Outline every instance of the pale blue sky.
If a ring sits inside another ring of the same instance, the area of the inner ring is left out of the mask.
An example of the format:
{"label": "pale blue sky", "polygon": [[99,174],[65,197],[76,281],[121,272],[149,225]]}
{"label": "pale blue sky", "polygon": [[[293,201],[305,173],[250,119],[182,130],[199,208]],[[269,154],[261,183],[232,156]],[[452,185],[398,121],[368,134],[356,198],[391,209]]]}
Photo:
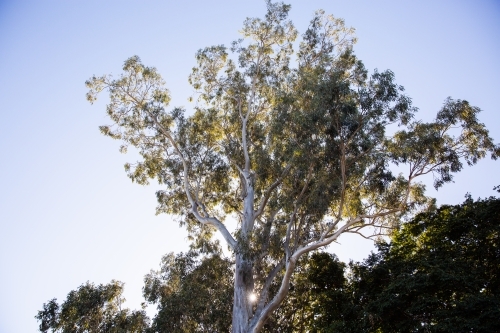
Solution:
{"label": "pale blue sky", "polygon": [[[0,1],[0,332],[36,332],[37,324],[33,317],[46,301],[54,297],[63,300],[68,292],[88,280],[97,283],[108,283],[112,278],[126,282],[126,295],[130,307],[139,308],[143,276],[152,268],[157,268],[162,254],[185,249],[185,233],[166,216],[154,217],[156,186],[142,187],[131,183],[123,171],[123,164],[132,157],[118,153],[119,144],[100,135],[96,126],[107,123],[103,102],[91,106],[86,102],[84,81],[94,74],[119,73],[123,60],[137,53],[147,65],[156,66],[165,79],[173,97],[171,105],[191,107],[186,98],[192,93],[186,80],[198,48],[216,44],[228,44],[239,37],[238,32],[245,17],[264,15],[264,1],[77,1]],[[359,41],[355,51],[369,69],[393,69],[398,83],[404,86],[420,111],[420,118],[429,121],[448,96],[465,99],[484,110],[479,119],[487,124],[496,142],[500,141],[499,103],[500,87],[500,2],[492,0],[459,1],[367,1],[292,1],[291,18],[302,33],[316,8],[322,8],[356,28]],[[436,193],[431,187],[429,193],[438,198],[438,203],[461,203],[466,192],[472,193],[473,197],[493,195],[492,186],[500,184],[499,164],[488,159],[456,176],[455,181]],[[368,242],[343,236],[333,250],[343,259],[362,260],[372,248]]]}

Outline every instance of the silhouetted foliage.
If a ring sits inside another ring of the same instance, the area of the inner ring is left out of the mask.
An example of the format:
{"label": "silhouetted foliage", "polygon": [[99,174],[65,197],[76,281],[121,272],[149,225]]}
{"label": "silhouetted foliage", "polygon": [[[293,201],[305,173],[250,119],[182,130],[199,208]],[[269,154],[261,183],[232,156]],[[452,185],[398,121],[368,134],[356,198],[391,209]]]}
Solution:
{"label": "silhouetted foliage", "polygon": [[[420,214],[393,234],[391,243],[378,243],[378,251],[362,263],[350,264],[349,281],[339,293],[339,289],[330,287],[320,293],[315,311],[318,316],[312,332],[498,332],[500,325],[500,199],[492,198],[474,201],[469,197],[462,205],[442,206],[436,212]],[[321,275],[332,283],[336,279],[329,280],[329,274]],[[320,278],[320,283],[310,280],[317,286],[323,285]]]}

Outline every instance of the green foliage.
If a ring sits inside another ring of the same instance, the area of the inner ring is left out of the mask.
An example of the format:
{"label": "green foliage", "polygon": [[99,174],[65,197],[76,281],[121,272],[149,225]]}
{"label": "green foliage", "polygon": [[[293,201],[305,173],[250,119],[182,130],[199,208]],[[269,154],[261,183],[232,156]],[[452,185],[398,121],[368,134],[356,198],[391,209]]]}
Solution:
{"label": "green foliage", "polygon": [[[362,263],[350,264],[349,282],[340,289],[333,287],[326,288],[318,297],[315,311],[320,315],[312,326],[320,332],[497,332],[500,325],[500,199],[492,198],[474,201],[469,197],[462,205],[443,206],[433,213],[421,214],[393,234],[391,244],[380,243],[378,253],[372,255]],[[337,281],[328,274],[322,274],[329,281]],[[321,282],[312,281],[316,285],[321,286]]]}
{"label": "green foliage", "polygon": [[145,278],[145,284],[143,291],[146,301],[152,304],[157,304],[158,312],[153,319],[150,332],[183,332],[187,333],[194,332],[230,332],[233,291],[233,275],[231,262],[216,255],[200,257],[193,251],[186,254],[181,253],[177,255],[169,254],[163,257],[160,270],[150,272]]}
{"label": "green foliage", "polygon": [[80,286],[77,290],[71,291],[68,295],[66,299],[60,306],[55,298],[43,305],[43,310],[38,312],[36,318],[40,323],[39,329],[41,333],[50,331],[64,333],[144,333],[149,326],[149,320],[144,311],[131,311],[127,309],[122,309],[121,305],[124,300],[121,296],[123,291],[123,283],[117,281],[113,281],[109,284],[96,286],[88,282]]}
{"label": "green foliage", "polygon": [[335,255],[322,252],[318,252],[301,259],[301,263],[291,280],[289,294],[282,304],[269,319],[264,327],[263,332],[271,332],[294,333],[303,332],[315,332],[316,327],[321,326],[321,323],[329,320],[338,312],[338,308],[344,308],[348,305],[343,301],[345,300],[343,289],[347,282],[344,276],[344,272],[345,264],[338,261]]}
{"label": "green foliage", "polygon": [[[192,251],[187,253],[181,253],[177,255],[168,254],[163,257],[160,270],[151,272],[145,276],[144,296],[147,302],[157,305],[158,312],[152,321],[151,332],[229,332],[231,325],[231,308],[233,296],[233,263],[216,255],[200,255]],[[309,257],[304,257],[301,267],[293,276],[289,295],[284,303],[267,321],[262,332],[308,332],[312,326],[317,315],[316,308],[313,304],[317,304],[316,298],[323,297],[326,290],[342,288],[346,283],[344,276],[345,264],[339,262],[334,255],[324,253],[317,253]],[[334,293],[342,295],[337,289]]]}
{"label": "green foliage", "polygon": [[[230,332],[231,309],[233,294],[233,264],[217,255],[201,256],[193,251],[176,255],[168,254],[163,257],[160,270],[150,272],[145,278],[143,293],[147,302],[157,305],[158,312],[152,321],[151,332]],[[317,306],[319,299],[326,299],[325,292],[334,294],[335,302],[344,295],[341,291],[347,283],[344,274],[345,264],[339,262],[334,255],[323,253],[316,253],[309,257],[304,257],[299,269],[292,278],[290,294],[282,305],[267,321],[262,332],[279,332],[283,333],[308,332],[318,320],[318,312],[326,309]],[[343,303],[331,303],[341,307]],[[331,310],[326,312],[330,316]]]}
{"label": "green foliage", "polygon": [[[371,255],[362,263],[343,264],[332,254],[321,252],[302,257],[297,269],[290,280],[290,290],[288,296],[265,323],[261,332],[299,333],[371,332],[497,332],[500,322],[500,199],[492,198],[474,201],[469,197],[462,205],[443,206],[434,211],[420,214],[393,233],[391,243],[379,243],[377,253]],[[234,263],[220,256],[218,249],[212,249],[212,254],[203,254],[193,251],[176,255],[170,254],[163,257],[159,271],[152,271],[145,276],[143,294],[147,302],[157,306],[158,312],[150,324],[143,311],[121,310],[120,305],[123,285],[118,282],[98,286],[88,283],[69,293],[65,302],[60,306],[55,299],[45,304],[36,317],[40,322],[41,332],[194,332],[231,332],[231,309],[233,298]],[[274,293],[280,286],[275,281],[270,289]]]}
{"label": "green foliage", "polygon": [[[499,155],[500,148],[493,143],[484,124],[478,122],[477,115],[481,109],[471,106],[468,101],[456,100],[449,98],[445,101],[443,108],[438,113],[435,122],[431,123],[414,122],[407,131],[401,131],[397,133],[392,141],[387,144],[396,163],[409,163],[411,167],[411,175],[426,172],[426,164],[435,164],[433,171],[436,175],[434,185],[436,189],[453,179],[452,174],[461,170],[463,166],[461,160],[464,159],[468,165],[473,165],[480,159],[485,157],[488,151],[492,152],[492,158],[496,159]],[[460,127],[460,133],[458,137],[453,137],[447,133],[449,129],[457,125]]]}
{"label": "green foliage", "polygon": [[[453,174],[461,170],[463,160],[472,165],[489,153],[494,160],[500,155],[500,147],[494,144],[485,126],[476,119],[480,109],[462,100],[447,99],[433,122],[425,123],[415,119],[417,110],[389,70],[369,74],[354,52],[354,29],[346,27],[343,20],[317,11],[298,45],[294,43],[299,34],[288,17],[289,5],[267,1],[267,12],[264,18],[247,18],[241,31],[243,38],[233,42],[229,48],[222,45],[207,47],[196,52],[196,64],[188,80],[196,91],[194,111],[188,114],[180,108],[167,109],[170,97],[156,68],[144,66],[137,55],[125,61],[122,74],[117,80],[109,76],[93,77],[85,83],[89,89],[87,99],[93,103],[100,92],[107,91],[109,98],[107,109],[112,125],[100,127],[102,134],[122,141],[122,153],[131,145],[138,150],[142,160],[124,165],[131,180],[144,185],[154,178],[165,188],[157,193],[157,212],[176,215],[189,232],[194,249],[202,249],[209,244],[213,231],[219,231],[235,256],[235,309],[239,322],[237,331],[258,330],[284,300],[300,256],[330,244],[345,232],[374,237],[394,228],[420,210],[426,210],[432,203],[418,177],[433,174],[436,188],[453,180]],[[392,175],[390,165],[406,165],[407,174]],[[245,295],[255,291],[260,297],[255,307],[248,303]],[[398,124],[396,133],[388,138],[387,127]],[[227,228],[236,218],[239,226],[233,232]],[[367,235],[365,230],[375,230],[375,235]]]}

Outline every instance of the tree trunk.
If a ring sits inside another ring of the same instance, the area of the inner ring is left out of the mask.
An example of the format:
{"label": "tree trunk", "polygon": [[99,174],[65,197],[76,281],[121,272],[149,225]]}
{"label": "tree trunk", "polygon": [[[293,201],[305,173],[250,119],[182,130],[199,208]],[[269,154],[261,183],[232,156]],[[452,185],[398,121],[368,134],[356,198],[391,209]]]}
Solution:
{"label": "tree trunk", "polygon": [[253,274],[253,264],[249,254],[250,250],[249,237],[253,229],[254,209],[254,174],[248,171],[245,171],[242,179],[245,196],[243,198],[244,209],[243,214],[242,227],[235,254],[234,298],[232,318],[232,333],[247,333],[250,319],[252,315],[252,304],[250,297],[254,287]]}
{"label": "tree trunk", "polygon": [[249,296],[253,289],[253,284],[252,267],[251,263],[246,257],[244,253],[237,253],[236,256],[234,285],[234,298],[232,320],[232,333],[247,333],[248,329],[249,320],[252,314],[252,305]]}

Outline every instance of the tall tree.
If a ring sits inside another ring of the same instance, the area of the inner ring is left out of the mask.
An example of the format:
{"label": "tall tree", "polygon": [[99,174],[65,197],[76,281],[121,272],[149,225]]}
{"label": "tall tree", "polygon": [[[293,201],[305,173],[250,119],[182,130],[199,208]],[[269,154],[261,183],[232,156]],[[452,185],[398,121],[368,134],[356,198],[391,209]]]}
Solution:
{"label": "tall tree", "polygon": [[[156,178],[166,189],[158,192],[158,212],[178,215],[198,243],[218,230],[233,253],[235,263],[232,320],[232,332],[258,332],[272,313],[281,305],[289,290],[290,280],[301,256],[331,243],[343,233],[384,232],[427,202],[423,185],[415,182],[418,177],[432,172],[436,188],[452,180],[453,173],[461,170],[463,158],[471,165],[489,152],[494,159],[500,154],[500,149],[494,145],[484,125],[478,122],[476,115],[480,110],[466,101],[447,99],[433,122],[412,121],[416,111],[390,71],[368,73],[352,51],[354,29],[345,27],[344,21],[317,11],[304,35],[296,53],[293,46],[298,32],[287,18],[291,6],[268,1],[264,19],[247,18],[241,31],[244,38],[232,43],[230,49],[220,45],[201,49],[196,55],[197,65],[188,79],[197,92],[194,113],[189,117],[179,107],[168,111],[169,93],[155,68],[144,66],[137,56],[126,60],[122,77],[95,76],[86,82],[89,92],[86,97],[92,103],[101,91],[108,90],[110,99],[107,110],[113,124],[99,128],[103,134],[122,141],[121,152],[130,145],[137,148],[142,160],[124,166],[130,178],[141,185]],[[408,174],[394,177],[389,168],[392,163],[407,166]],[[392,124],[401,125],[400,130],[389,139],[385,129]],[[239,222],[235,231],[227,227],[234,218]],[[449,131],[457,126],[459,133],[454,137]],[[290,61],[295,51],[296,61]]]}

